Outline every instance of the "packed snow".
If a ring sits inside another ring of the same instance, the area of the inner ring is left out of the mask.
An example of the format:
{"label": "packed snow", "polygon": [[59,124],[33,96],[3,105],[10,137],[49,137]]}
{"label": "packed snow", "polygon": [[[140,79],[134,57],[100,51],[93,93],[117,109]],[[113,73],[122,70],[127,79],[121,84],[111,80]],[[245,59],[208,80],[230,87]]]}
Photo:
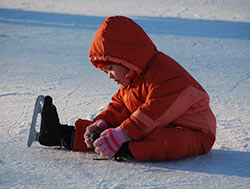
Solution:
{"label": "packed snow", "polygon": [[[69,1],[65,0],[58,1],[54,0],[0,0],[0,7],[0,147],[0,188],[248,188],[250,184],[250,14],[250,0],[157,0],[131,0],[121,1],[73,0]],[[217,138],[212,150],[208,154],[177,161],[165,162],[145,162],[141,163],[130,160],[123,162],[117,162],[110,160],[92,160],[99,156],[95,153],[75,152],[63,149],[44,147],[35,142],[28,149],[27,140],[35,101],[38,95],[51,95],[58,110],[61,122],[73,125],[77,118],[92,119],[100,112],[111,99],[112,95],[118,90],[119,86],[111,80],[107,78],[106,74],[93,67],[89,61],[88,52],[91,43],[97,29],[107,16],[122,15],[129,16],[144,28],[159,49],[175,59],[182,65],[200,82],[210,95],[212,108],[217,118]]]}

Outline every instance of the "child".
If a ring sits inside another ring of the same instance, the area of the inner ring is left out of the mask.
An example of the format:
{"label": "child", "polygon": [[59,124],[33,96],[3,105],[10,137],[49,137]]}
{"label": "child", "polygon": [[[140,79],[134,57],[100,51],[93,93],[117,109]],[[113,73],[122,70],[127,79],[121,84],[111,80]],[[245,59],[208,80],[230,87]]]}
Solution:
{"label": "child", "polygon": [[[92,121],[77,119],[76,126],[76,130],[65,125],[60,125],[58,121],[54,121],[60,130],[57,138],[68,148],[81,151],[94,150],[102,156],[111,159],[117,152],[123,144],[126,144],[124,150],[138,161],[156,161],[173,160],[184,158],[209,152],[213,145],[215,140],[216,130],[216,120],[209,106],[209,96],[196,80],[181,66],[173,59],[158,50],[142,28],[130,19],[122,16],[113,16],[106,19],[100,26],[91,45],[89,54],[90,60],[94,66],[107,73],[109,77],[119,84],[120,88],[116,94],[112,97],[112,102]],[[93,143],[90,139],[91,135],[96,132],[101,133],[100,137]],[[50,99],[49,107],[54,107]],[[55,109],[53,117],[57,117]],[[53,126],[52,122],[46,124]]]}

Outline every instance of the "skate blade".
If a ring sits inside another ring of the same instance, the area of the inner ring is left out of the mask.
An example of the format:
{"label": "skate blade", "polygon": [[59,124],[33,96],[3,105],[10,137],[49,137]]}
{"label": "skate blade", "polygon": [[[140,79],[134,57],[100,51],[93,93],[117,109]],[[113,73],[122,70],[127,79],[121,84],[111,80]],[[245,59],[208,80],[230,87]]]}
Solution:
{"label": "skate blade", "polygon": [[28,139],[27,146],[30,147],[34,141],[38,141],[39,134],[36,130],[35,128],[36,126],[37,118],[38,114],[41,114],[42,110],[43,103],[44,101],[44,97],[43,95],[39,95],[36,100],[33,114],[32,119],[29,135]]}

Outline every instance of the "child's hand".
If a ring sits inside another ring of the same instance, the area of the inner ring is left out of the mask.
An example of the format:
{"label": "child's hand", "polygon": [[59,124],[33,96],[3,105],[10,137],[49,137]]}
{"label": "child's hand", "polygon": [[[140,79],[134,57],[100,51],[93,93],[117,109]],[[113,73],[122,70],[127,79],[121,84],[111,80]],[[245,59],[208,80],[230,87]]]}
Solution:
{"label": "child's hand", "polygon": [[106,129],[108,128],[108,126],[105,120],[101,119],[99,119],[93,123],[86,128],[86,131],[84,135],[85,142],[88,148],[93,148],[93,145],[91,141],[91,134],[96,133],[100,133]]}
{"label": "child's hand", "polygon": [[120,126],[116,128],[110,128],[102,132],[100,138],[99,138],[94,142],[95,152],[100,154],[103,157],[107,157],[105,158],[111,159],[116,153],[124,142],[130,141],[131,139]]}

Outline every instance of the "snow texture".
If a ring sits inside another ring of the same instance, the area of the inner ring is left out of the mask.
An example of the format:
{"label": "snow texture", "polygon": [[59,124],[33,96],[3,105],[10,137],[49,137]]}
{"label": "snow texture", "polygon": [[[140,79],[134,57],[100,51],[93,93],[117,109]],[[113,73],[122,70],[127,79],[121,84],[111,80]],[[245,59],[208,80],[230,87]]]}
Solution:
{"label": "snow texture", "polygon": [[[121,1],[73,0],[69,1],[41,0],[1,0],[0,5],[0,139],[0,188],[249,188],[250,184],[250,14],[250,1],[246,0],[157,0],[131,0]],[[208,92],[211,98],[211,106],[217,118],[217,140],[211,152],[205,155],[171,162],[151,162],[139,163],[132,160],[120,163],[106,160],[100,161],[92,160],[98,155],[93,153],[75,152],[62,149],[44,147],[35,142],[30,149],[26,146],[35,100],[38,95],[51,95],[58,110],[61,122],[73,125],[77,118],[93,119],[105,106],[119,86],[107,78],[105,74],[92,66],[88,58],[88,51],[98,26],[104,21],[105,17],[112,15],[128,15],[144,28],[158,48],[178,61],[199,81]]]}

